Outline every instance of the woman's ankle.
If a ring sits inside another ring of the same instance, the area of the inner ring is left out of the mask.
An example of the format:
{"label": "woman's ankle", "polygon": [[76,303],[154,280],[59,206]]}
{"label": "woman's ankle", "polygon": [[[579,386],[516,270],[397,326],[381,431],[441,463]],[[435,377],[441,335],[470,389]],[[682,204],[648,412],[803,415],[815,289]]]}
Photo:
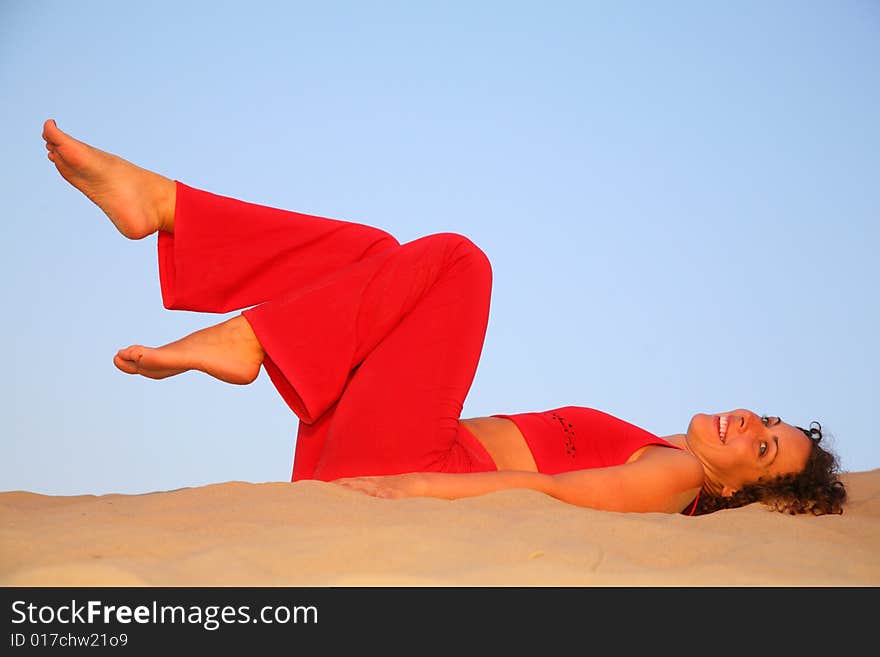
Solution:
{"label": "woman's ankle", "polygon": [[176,181],[169,179],[163,177],[159,194],[159,230],[174,234],[176,207],[177,185]]}

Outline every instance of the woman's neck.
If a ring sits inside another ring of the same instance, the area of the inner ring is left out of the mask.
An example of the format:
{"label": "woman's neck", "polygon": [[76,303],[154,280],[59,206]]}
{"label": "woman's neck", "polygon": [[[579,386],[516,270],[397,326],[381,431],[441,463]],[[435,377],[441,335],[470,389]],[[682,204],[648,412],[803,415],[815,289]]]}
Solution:
{"label": "woman's neck", "polygon": [[686,442],[686,434],[675,434],[667,436],[661,436],[662,439],[675,445],[689,452],[690,452]]}
{"label": "woman's neck", "polygon": [[687,438],[686,434],[674,434],[669,436],[662,436],[663,439],[681,448],[691,454],[700,461],[704,468],[704,479],[703,490],[711,494],[716,495],[721,495],[721,487],[711,479],[706,471],[706,467],[696,454],[691,450],[687,442]]}

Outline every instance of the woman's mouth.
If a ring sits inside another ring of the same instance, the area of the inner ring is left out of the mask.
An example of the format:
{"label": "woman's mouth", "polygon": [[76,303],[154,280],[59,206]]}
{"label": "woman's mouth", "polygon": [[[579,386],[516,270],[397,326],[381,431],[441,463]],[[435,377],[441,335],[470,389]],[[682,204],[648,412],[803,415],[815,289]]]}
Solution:
{"label": "woman's mouth", "polygon": [[719,438],[722,443],[725,443],[729,421],[727,415],[721,415],[716,417],[716,427],[718,432]]}

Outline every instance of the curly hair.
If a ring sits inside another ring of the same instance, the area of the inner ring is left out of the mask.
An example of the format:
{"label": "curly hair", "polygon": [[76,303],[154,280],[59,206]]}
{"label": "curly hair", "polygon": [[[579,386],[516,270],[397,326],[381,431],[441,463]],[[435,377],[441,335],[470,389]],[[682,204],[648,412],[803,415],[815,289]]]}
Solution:
{"label": "curly hair", "polygon": [[844,484],[839,478],[839,465],[837,457],[819,444],[823,436],[820,423],[813,421],[808,429],[797,427],[811,440],[811,450],[805,467],[801,472],[782,475],[769,479],[760,479],[754,483],[746,485],[729,497],[710,494],[704,488],[693,515],[702,515],[725,509],[741,507],[756,502],[761,502],[775,511],[792,514],[842,514],[847,495]]}

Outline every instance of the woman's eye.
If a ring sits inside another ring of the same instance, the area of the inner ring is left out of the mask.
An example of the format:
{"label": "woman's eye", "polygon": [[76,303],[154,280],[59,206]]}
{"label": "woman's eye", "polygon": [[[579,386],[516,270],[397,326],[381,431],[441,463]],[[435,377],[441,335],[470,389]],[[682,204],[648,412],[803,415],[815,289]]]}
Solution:
{"label": "woman's eye", "polygon": [[767,443],[762,441],[760,444],[759,453],[762,458],[765,454],[766,454],[768,449],[768,445]]}
{"label": "woman's eye", "polygon": [[769,425],[769,419],[771,419],[767,416],[761,416],[761,421],[765,426]]}

